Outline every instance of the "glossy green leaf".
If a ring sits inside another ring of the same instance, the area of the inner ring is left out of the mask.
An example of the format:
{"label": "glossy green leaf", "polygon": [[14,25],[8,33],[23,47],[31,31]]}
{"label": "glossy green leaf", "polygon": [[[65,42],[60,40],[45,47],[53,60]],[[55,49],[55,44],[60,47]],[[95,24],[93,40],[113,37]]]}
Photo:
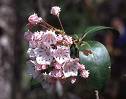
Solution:
{"label": "glossy green leaf", "polygon": [[[80,60],[81,63],[85,65],[87,70],[89,70],[90,74],[88,81],[88,85],[89,83],[91,88],[92,87],[94,89],[102,89],[105,85],[110,75],[110,65],[111,67],[110,58],[108,52],[104,46],[104,45],[98,42],[94,41],[91,41],[87,42],[87,46],[85,43],[84,46],[80,46],[79,56]],[[92,54],[90,53],[89,55],[85,55],[84,52],[84,51],[88,50],[92,52]]]}
{"label": "glossy green leaf", "polygon": [[110,27],[100,26],[90,26],[92,27],[87,27],[89,28],[85,29],[84,34],[82,38],[85,39],[83,38],[87,39],[85,38],[90,38],[95,35],[98,31],[105,30],[111,30],[116,31],[114,29]]}

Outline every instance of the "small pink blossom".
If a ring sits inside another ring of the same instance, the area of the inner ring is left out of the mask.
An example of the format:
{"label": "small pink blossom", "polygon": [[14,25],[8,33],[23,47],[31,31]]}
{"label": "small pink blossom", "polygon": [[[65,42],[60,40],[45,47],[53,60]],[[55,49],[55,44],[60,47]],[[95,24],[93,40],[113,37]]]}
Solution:
{"label": "small pink blossom", "polygon": [[35,32],[33,33],[29,42],[29,46],[33,48],[37,47],[41,47],[41,46],[43,42],[42,43],[42,39],[44,32],[42,31],[38,32]]}
{"label": "small pink blossom", "polygon": [[46,46],[50,46],[52,44],[56,44],[56,36],[55,32],[50,30],[49,32],[48,30],[43,34],[42,39],[42,41]]}
{"label": "small pink blossom", "polygon": [[55,6],[51,8],[51,14],[57,16],[59,16],[61,9],[59,6]]}
{"label": "small pink blossom", "polygon": [[84,78],[88,78],[89,76],[89,71],[87,70],[84,70],[80,71],[80,76]]}
{"label": "small pink blossom", "polygon": [[30,24],[35,25],[41,22],[42,20],[42,18],[40,17],[38,17],[38,15],[34,13],[34,14],[29,17],[28,20]]}
{"label": "small pink blossom", "polygon": [[81,64],[78,62],[77,64],[78,66],[78,68],[81,72],[81,70],[85,70],[85,65]]}
{"label": "small pink blossom", "polygon": [[56,38],[57,43],[58,42],[61,42],[63,40],[63,36],[60,34],[58,34]]}

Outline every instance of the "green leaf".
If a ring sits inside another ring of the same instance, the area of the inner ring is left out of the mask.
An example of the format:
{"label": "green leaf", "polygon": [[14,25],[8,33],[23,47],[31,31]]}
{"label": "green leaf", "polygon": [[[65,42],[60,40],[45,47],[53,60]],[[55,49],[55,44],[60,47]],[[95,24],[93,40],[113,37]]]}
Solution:
{"label": "green leaf", "polygon": [[86,38],[90,38],[95,35],[96,32],[103,30],[111,30],[115,31],[116,30],[110,27],[100,26],[90,26],[92,27],[87,27],[89,28],[85,29],[84,34],[82,38],[82,39]]}
{"label": "green leaf", "polygon": [[[92,87],[94,89],[102,89],[105,85],[110,75],[110,68],[111,64],[110,61],[110,57],[107,50],[106,49],[103,44],[100,43],[95,41],[90,41],[86,43],[88,44],[86,46],[84,43],[84,46],[79,46],[81,47],[79,53],[80,62],[85,65],[87,70],[89,70],[90,73],[89,78],[87,81],[88,81],[88,85],[89,83],[91,88]],[[89,55],[85,55],[84,52],[85,51],[87,50],[89,50],[93,53],[92,54],[90,53]]]}

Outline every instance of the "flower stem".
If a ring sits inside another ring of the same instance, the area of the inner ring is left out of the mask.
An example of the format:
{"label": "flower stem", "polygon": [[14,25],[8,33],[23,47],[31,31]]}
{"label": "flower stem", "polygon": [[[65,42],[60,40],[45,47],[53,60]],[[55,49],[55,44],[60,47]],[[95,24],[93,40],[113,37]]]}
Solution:
{"label": "flower stem", "polygon": [[47,29],[49,28],[41,24],[39,25],[46,29]]}
{"label": "flower stem", "polygon": [[61,27],[64,32],[65,32],[61,21],[59,17],[60,16],[57,16]]}

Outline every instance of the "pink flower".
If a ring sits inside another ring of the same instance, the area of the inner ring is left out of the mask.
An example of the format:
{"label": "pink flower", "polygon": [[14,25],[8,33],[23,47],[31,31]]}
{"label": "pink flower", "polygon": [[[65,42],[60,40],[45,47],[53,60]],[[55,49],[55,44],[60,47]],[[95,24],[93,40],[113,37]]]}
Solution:
{"label": "pink flower", "polygon": [[59,16],[61,9],[60,7],[56,6],[55,6],[51,8],[51,14],[57,16]]}
{"label": "pink flower", "polygon": [[46,46],[50,46],[52,44],[56,44],[56,36],[55,32],[51,31],[52,30],[48,31],[48,30],[43,34],[42,41]]}
{"label": "pink flower", "polygon": [[42,18],[37,16],[38,15],[34,13],[34,14],[29,17],[28,20],[30,24],[35,25],[41,22],[42,20]]}
{"label": "pink flower", "polygon": [[66,45],[70,45],[74,43],[73,42],[72,37],[65,35],[63,39],[63,43]]}
{"label": "pink flower", "polygon": [[34,32],[34,33],[31,37],[30,41],[29,42],[29,46],[33,48],[37,47],[41,47],[41,46],[43,42],[42,43],[42,39],[44,32],[42,31],[38,32]]}
{"label": "pink flower", "polygon": [[80,71],[80,76],[84,78],[88,78],[89,76],[89,71],[87,70],[84,70]]}
{"label": "pink flower", "polygon": [[61,42],[63,40],[63,36],[60,34],[58,34],[56,38],[57,43],[58,42]]}
{"label": "pink flower", "polygon": [[63,68],[63,73],[65,78],[77,76],[78,74],[78,68],[76,64],[78,61],[78,59],[73,59],[71,58],[70,60],[66,62]]}
{"label": "pink flower", "polygon": [[56,78],[58,78],[62,77],[63,74],[61,70],[57,70],[55,69],[49,73],[49,76]]}
{"label": "pink flower", "polygon": [[61,64],[69,60],[70,58],[70,48],[65,46],[57,46],[57,49],[52,49],[51,54],[52,52],[52,55],[59,64]]}
{"label": "pink flower", "polygon": [[80,71],[85,70],[85,65],[79,63],[79,62],[77,63],[78,67],[78,68]]}
{"label": "pink flower", "polygon": [[61,69],[62,68],[62,64],[60,64],[56,62],[57,63],[53,63],[53,65],[55,68],[56,69]]}
{"label": "pink flower", "polygon": [[78,69],[80,72],[80,76],[86,78],[88,78],[89,74],[89,71],[85,69],[85,67],[82,63],[81,65],[78,61],[77,66],[78,64]]}
{"label": "pink flower", "polygon": [[37,64],[45,65],[43,64],[47,65],[50,65],[53,59],[53,58],[50,54],[49,50],[48,49],[40,48],[35,48],[35,51],[34,52],[36,56],[36,60]]}

